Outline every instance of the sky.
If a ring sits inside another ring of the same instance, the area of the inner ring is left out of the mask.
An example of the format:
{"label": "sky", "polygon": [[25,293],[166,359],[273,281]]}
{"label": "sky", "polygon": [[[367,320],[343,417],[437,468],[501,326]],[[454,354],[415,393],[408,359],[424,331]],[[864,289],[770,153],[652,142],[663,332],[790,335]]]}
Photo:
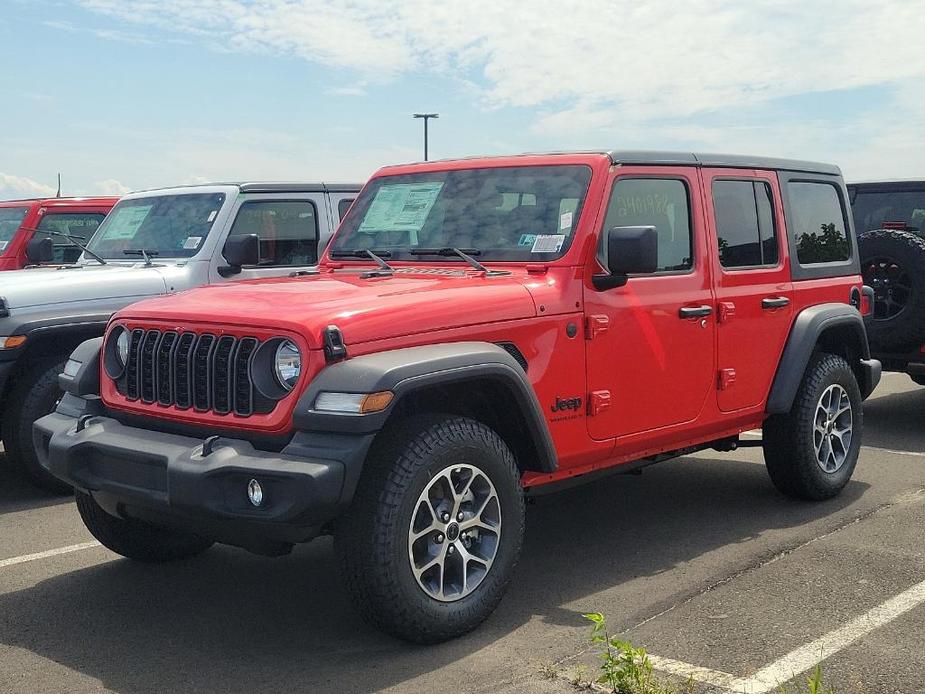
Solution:
{"label": "sky", "polygon": [[54,194],[56,173],[61,172],[63,195],[114,194],[151,187],[225,180],[363,181],[380,166],[422,159],[422,129],[412,112],[439,112],[431,123],[430,158],[574,149],[656,149],[739,153],[804,158],[840,164],[848,181],[925,177],[925,0],[583,0],[579,2],[536,0],[343,0],[336,2],[293,0],[0,0],[0,199]]}

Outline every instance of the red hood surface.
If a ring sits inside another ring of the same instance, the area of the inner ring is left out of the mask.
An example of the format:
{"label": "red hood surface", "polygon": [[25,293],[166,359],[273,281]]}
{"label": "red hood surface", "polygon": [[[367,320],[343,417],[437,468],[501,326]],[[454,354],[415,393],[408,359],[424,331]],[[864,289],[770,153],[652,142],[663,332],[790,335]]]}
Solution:
{"label": "red hood surface", "polygon": [[321,333],[328,325],[338,325],[348,345],[442,329],[532,317],[537,315],[534,300],[525,285],[532,280],[525,271],[515,271],[513,275],[485,277],[480,273],[456,273],[452,275],[418,274],[398,274],[388,277],[362,279],[357,272],[338,272],[306,277],[234,282],[191,290],[187,292],[142,301],[120,311],[116,317],[142,321],[146,319],[176,322],[178,329],[187,324],[260,327],[284,329],[303,335],[313,349],[321,349]]}

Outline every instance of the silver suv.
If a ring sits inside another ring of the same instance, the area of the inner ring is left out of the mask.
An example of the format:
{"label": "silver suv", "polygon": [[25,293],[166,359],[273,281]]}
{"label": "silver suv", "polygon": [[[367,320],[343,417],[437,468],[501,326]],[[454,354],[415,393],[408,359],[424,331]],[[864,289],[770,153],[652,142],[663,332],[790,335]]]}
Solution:
{"label": "silver suv", "polygon": [[[32,445],[32,423],[53,410],[59,395],[57,379],[71,351],[84,340],[102,334],[112,312],[143,298],[179,292],[193,287],[236,280],[265,278],[310,271],[361,186],[302,183],[237,183],[168,188],[134,193],[124,196],[105,219],[74,266],[38,267],[0,275],[0,416],[6,458],[36,484],[52,492],[67,490],[39,466]],[[50,259],[50,242],[33,242],[28,252],[33,263]]]}

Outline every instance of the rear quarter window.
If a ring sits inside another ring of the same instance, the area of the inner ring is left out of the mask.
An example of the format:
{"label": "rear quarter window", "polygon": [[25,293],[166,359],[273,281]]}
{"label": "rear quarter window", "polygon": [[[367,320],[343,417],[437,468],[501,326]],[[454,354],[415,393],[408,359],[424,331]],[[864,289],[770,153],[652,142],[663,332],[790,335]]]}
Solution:
{"label": "rear quarter window", "polygon": [[836,186],[825,182],[805,181],[790,181],[787,185],[790,206],[789,225],[795,244],[797,260],[802,266],[845,262],[851,260],[851,245],[848,234],[848,226]]}

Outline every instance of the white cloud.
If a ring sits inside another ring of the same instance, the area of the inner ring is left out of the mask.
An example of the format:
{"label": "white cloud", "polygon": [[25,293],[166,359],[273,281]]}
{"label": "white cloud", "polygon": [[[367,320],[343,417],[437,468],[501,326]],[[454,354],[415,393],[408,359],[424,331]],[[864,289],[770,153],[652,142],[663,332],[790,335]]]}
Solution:
{"label": "white cloud", "polygon": [[132,189],[115,179],[104,179],[106,180],[96,182],[93,186],[95,194],[114,196],[122,196],[129,192]]}
{"label": "white cloud", "polygon": [[0,199],[14,199],[23,198],[46,197],[55,195],[56,187],[44,184],[29,178],[0,172]]}

